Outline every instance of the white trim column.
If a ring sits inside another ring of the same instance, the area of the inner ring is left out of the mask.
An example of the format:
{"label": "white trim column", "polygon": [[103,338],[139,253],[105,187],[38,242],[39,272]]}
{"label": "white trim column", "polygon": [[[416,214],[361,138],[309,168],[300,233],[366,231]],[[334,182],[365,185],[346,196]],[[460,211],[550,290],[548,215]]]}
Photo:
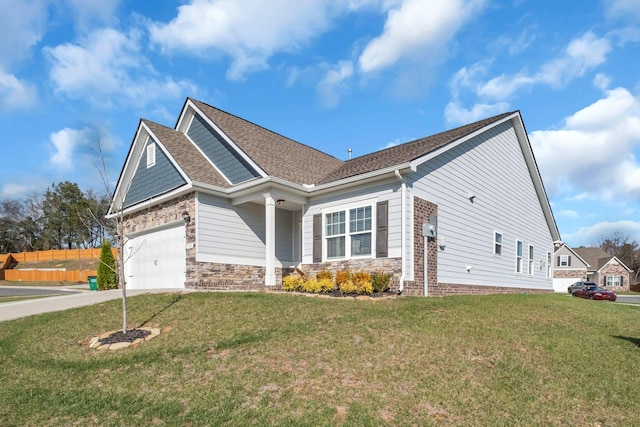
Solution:
{"label": "white trim column", "polygon": [[265,286],[274,286],[276,283],[275,256],[275,201],[269,192],[263,195],[265,198],[265,244],[266,248],[265,255]]}

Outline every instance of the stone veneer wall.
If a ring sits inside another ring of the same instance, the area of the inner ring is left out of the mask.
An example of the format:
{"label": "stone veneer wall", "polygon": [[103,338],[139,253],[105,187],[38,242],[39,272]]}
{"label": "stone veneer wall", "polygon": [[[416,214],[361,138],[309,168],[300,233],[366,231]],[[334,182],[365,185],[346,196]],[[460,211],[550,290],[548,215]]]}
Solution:
{"label": "stone veneer wall", "polygon": [[[187,242],[189,242],[189,229],[193,229],[195,213],[195,194],[191,193],[149,208],[149,209],[129,214],[124,216],[124,234],[126,235],[131,233],[145,231],[172,222],[182,219],[182,212],[188,211],[192,219],[191,223],[187,227]],[[195,236],[195,231],[192,231],[192,235]]]}
{"label": "stone veneer wall", "polygon": [[553,273],[554,278],[575,278],[579,279],[586,280],[587,276],[587,271],[584,269],[554,269],[554,275]]}
{"label": "stone veneer wall", "polygon": [[376,271],[380,271],[391,274],[390,291],[395,293],[398,288],[401,275],[401,258],[382,258],[374,259],[369,258],[365,259],[359,259],[332,261],[322,263],[306,264],[299,269],[304,273],[307,278],[313,278],[320,270],[327,270],[332,272],[335,278],[336,272],[346,270],[353,272],[363,271],[369,273]]}
{"label": "stone veneer wall", "polygon": [[[599,275],[599,285],[605,288],[620,291],[629,291],[631,282],[633,279],[633,275],[628,272],[624,267],[618,264],[607,264],[600,270]],[[605,286],[606,282],[605,276],[623,276],[623,286],[620,287],[616,286]]]}

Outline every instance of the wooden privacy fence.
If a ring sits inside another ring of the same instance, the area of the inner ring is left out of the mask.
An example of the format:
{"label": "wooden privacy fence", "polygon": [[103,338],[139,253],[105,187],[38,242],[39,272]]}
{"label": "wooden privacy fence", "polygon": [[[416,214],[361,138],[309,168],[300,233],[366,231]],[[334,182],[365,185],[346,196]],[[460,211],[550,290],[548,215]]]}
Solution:
{"label": "wooden privacy fence", "polygon": [[[99,259],[101,250],[100,248],[92,248],[90,249],[78,249],[56,250],[14,253],[8,254],[0,254],[0,280],[15,281],[50,281],[87,282],[89,276],[97,276],[97,270],[72,270],[49,268],[39,269],[35,268],[23,269],[8,269],[9,261],[22,262],[31,262],[61,260],[88,259]],[[112,252],[115,258],[117,258],[118,252],[116,248],[112,248]]]}
{"label": "wooden privacy fence", "polygon": [[63,270],[59,269],[53,270],[39,270],[33,269],[17,270],[11,269],[4,271],[4,280],[11,281],[49,281],[58,282],[62,281],[71,282],[88,282],[88,276],[97,276],[97,270]]}
{"label": "wooden privacy fence", "polygon": [[[14,253],[9,254],[18,262],[29,262],[54,260],[77,259],[98,259],[100,256],[101,248],[90,248],[88,249],[75,249],[53,250],[28,252]],[[117,257],[117,248],[112,248],[113,256]]]}

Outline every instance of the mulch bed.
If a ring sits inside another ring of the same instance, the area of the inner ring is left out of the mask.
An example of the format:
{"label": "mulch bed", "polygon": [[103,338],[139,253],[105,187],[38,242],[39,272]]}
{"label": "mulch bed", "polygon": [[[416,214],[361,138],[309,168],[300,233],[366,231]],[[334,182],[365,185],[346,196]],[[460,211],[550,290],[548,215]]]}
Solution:
{"label": "mulch bed", "polygon": [[136,329],[129,329],[125,335],[121,330],[111,334],[105,338],[99,339],[99,342],[104,345],[118,343],[126,342],[133,343],[137,339],[144,339],[152,333],[148,330]]}

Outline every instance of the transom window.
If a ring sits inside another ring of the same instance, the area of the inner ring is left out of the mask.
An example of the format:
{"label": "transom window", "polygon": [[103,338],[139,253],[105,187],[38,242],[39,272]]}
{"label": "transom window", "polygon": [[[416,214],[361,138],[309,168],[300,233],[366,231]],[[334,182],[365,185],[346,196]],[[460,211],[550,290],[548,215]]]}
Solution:
{"label": "transom window", "polygon": [[[363,206],[325,214],[325,231],[327,250],[327,258],[331,259],[362,256],[370,256],[372,252],[372,206]],[[347,215],[347,211],[349,220],[346,221]]]}
{"label": "transom window", "polygon": [[495,231],[494,236],[494,255],[501,255],[502,253],[502,234]]}

